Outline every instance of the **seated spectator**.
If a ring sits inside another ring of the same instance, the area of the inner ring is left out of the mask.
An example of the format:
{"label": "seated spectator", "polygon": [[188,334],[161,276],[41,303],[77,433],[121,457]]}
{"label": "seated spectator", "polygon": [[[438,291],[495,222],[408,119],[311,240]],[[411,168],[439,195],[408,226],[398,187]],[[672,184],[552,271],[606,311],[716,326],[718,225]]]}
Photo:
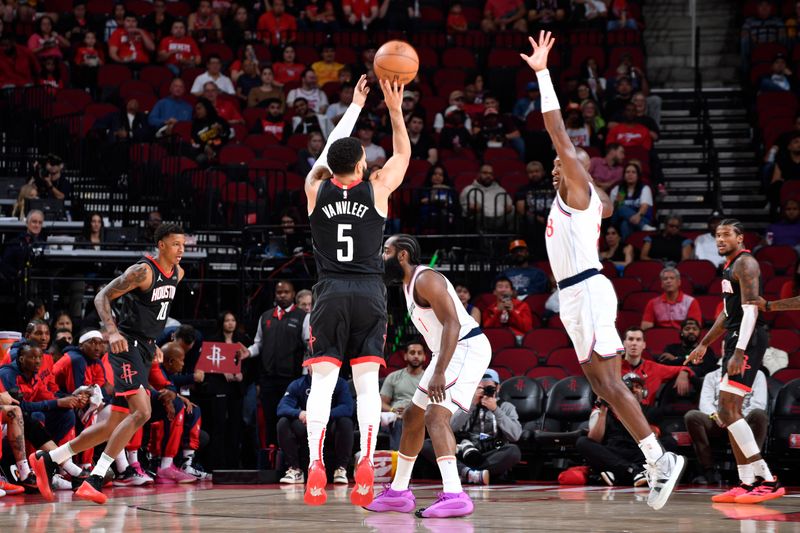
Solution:
{"label": "seated spectator", "polygon": [[609,18],[607,24],[607,31],[613,31],[625,29],[637,30],[638,28],[637,21],[629,16],[628,8],[626,0],[617,0],[610,3],[609,8]]}
{"label": "seated spectator", "polygon": [[63,80],[61,66],[58,59],[54,57],[46,57],[41,60],[42,69],[39,80],[40,84],[48,88],[48,92],[53,95],[58,91],[64,88],[67,80]]}
{"label": "seated spectator", "polygon": [[380,392],[382,403],[381,425],[390,427],[390,450],[399,450],[403,424],[403,413],[410,404],[419,384],[425,369],[426,354],[423,344],[418,340],[407,343],[404,358],[407,367],[392,372],[384,379]]}
{"label": "seated spectator", "polygon": [[268,45],[275,46],[288,42],[293,39],[297,31],[297,22],[294,16],[286,12],[284,0],[273,0],[272,5],[272,9],[267,11],[259,17],[257,24],[257,29],[259,34],[259,38]]}
{"label": "seated spectator", "polygon": [[207,98],[200,97],[194,109],[195,113],[192,123],[192,135],[193,145],[199,150],[198,163],[206,164],[216,160],[220,149],[227,143],[230,137],[230,127],[224,119],[220,118],[212,103]]}
{"label": "seated spectator", "polygon": [[375,165],[382,166],[386,161],[386,154],[384,149],[379,145],[373,144],[373,140],[375,128],[372,122],[368,119],[361,119],[356,126],[356,134],[364,149],[366,160],[368,167]]}
{"label": "seated spectator", "polygon": [[566,110],[565,125],[567,134],[572,142],[574,146],[583,148],[591,146],[592,132],[583,119],[581,109],[579,104],[573,102],[568,104]]}
{"label": "seated spectator", "polygon": [[446,21],[447,34],[465,33],[468,29],[468,22],[463,13],[462,5],[457,2],[451,4],[448,11],[448,15]]}
{"label": "seated spectator", "polygon": [[332,104],[330,104],[325,113],[325,115],[332,124],[336,125],[344,114],[353,100],[354,88],[353,84],[349,83],[345,83],[341,85],[339,93],[339,100]]}
{"label": "seated spectator", "polygon": [[509,1],[497,0],[487,0],[484,9],[484,17],[481,23],[481,31],[488,33],[510,30],[514,30],[523,32],[527,32],[526,7],[524,0],[513,0]]}
{"label": "seated spectator", "polygon": [[444,127],[441,131],[439,139],[439,147],[443,149],[448,149],[457,152],[472,146],[472,137],[466,125],[469,120],[464,112],[455,106],[450,106],[445,112]]}
{"label": "seated spectator", "polygon": [[436,165],[438,158],[438,150],[434,141],[425,130],[425,117],[421,114],[413,113],[407,121],[407,127],[410,143],[411,141],[411,159],[426,160],[432,165]]}
{"label": "seated spectator", "polygon": [[153,0],[153,11],[144,17],[141,27],[150,33],[154,40],[159,41],[170,35],[175,18],[170,13],[166,11],[166,0]]}
{"label": "seated spectator", "polygon": [[211,41],[220,41],[222,38],[222,27],[219,15],[213,12],[212,7],[211,0],[200,0],[196,11],[190,14],[188,20],[188,29],[189,33],[198,43],[202,44]]}
{"label": "seated spectator", "polygon": [[139,110],[139,101],[135,98],[130,98],[126,104],[125,110],[119,112],[112,115],[109,131],[109,141],[112,143],[122,142],[126,143],[131,142],[135,142],[139,143],[148,141],[151,133],[147,123],[147,115]]}
{"label": "seated spectator", "polygon": [[508,147],[514,148],[519,154],[520,158],[524,158],[525,154],[525,145],[518,129],[514,123],[513,119],[506,119],[499,114],[498,110],[492,107],[487,107],[479,124],[475,124],[473,132],[473,141],[477,152],[481,154],[489,148]]}
{"label": "seated spectator", "polygon": [[185,86],[182,78],[175,78],[171,83],[169,89],[169,94],[163,98],[157,101],[154,107],[148,115],[148,124],[157,130],[156,136],[158,137],[171,134],[173,126],[178,122],[187,122],[192,120],[192,106],[183,97],[185,93]]}
{"label": "seated spectator", "polygon": [[316,112],[309,106],[305,97],[296,97],[293,102],[293,115],[291,125],[291,134],[309,134],[313,132],[320,132],[326,138],[332,129],[330,123],[324,115]]}
{"label": "seated spectator", "polygon": [[17,199],[12,210],[12,217],[18,218],[19,220],[24,222],[26,219],[27,202],[30,200],[39,198],[37,186],[32,183],[26,183],[21,188]]}
{"label": "seated spectator", "polygon": [[442,165],[436,164],[429,171],[418,199],[420,204],[420,213],[418,230],[422,232],[429,230],[437,230],[442,231],[454,222],[458,205],[457,194],[447,174],[446,170]]}
{"label": "seated spectator", "polygon": [[267,114],[256,122],[253,127],[250,133],[264,134],[268,133],[274,135],[279,142],[283,142],[288,137],[287,132],[289,126],[281,109],[281,101],[275,98],[265,100],[267,110]]}
{"label": "seated spectator", "polygon": [[486,328],[503,327],[508,327],[518,336],[523,336],[533,328],[533,318],[529,306],[516,298],[512,283],[508,278],[501,276],[495,280],[494,293],[497,300],[484,311],[482,327]]}
{"label": "seated spectator", "polygon": [[478,221],[478,226],[486,231],[505,227],[507,217],[513,210],[513,204],[506,190],[496,182],[492,166],[484,163],[480,168],[476,180],[462,190],[459,200],[463,211],[467,216]]}
{"label": "seated spectator", "polygon": [[617,143],[611,143],[606,146],[606,153],[604,157],[592,157],[590,165],[589,172],[593,179],[595,184],[607,193],[622,181],[622,164],[625,158],[625,154],[624,147]]}
{"label": "seated spectator", "polygon": [[463,124],[466,129],[471,132],[473,128],[472,122],[469,116],[464,111],[465,97],[463,91],[455,90],[450,93],[448,101],[448,107],[441,113],[437,113],[434,118],[433,129],[440,134],[447,124],[446,123],[446,119],[447,115],[454,111],[458,110],[464,112]]}
{"label": "seated spectator", "polygon": [[631,373],[639,375],[644,381],[645,387],[650,393],[640,402],[644,405],[650,405],[654,403],[661,385],[675,378],[674,387],[680,396],[687,396],[691,391],[691,385],[690,378],[694,376],[694,371],[686,366],[670,366],[662,364],[643,358],[643,354],[646,347],[643,330],[633,325],[626,330],[623,342],[625,353],[621,368],[621,376]]}
{"label": "seated spectator", "polygon": [[718,269],[725,261],[725,257],[719,254],[716,243],[716,230],[722,219],[718,212],[713,211],[708,220],[708,232],[698,236],[694,241],[694,253],[695,259],[708,261],[714,264]]}
{"label": "seated spectator", "polygon": [[335,48],[333,44],[324,44],[321,50],[321,60],[315,62],[310,66],[317,76],[318,86],[323,86],[329,82],[338,82],[338,72],[345,66],[335,61]]}
{"label": "seated spectator", "polygon": [[535,258],[540,259],[546,258],[546,250],[544,237],[547,218],[555,195],[551,180],[545,179],[546,175],[543,165],[538,161],[530,161],[526,167],[526,172],[530,182],[515,193],[516,213],[522,220],[522,229],[527,242],[531,243]]}
{"label": "seated spectator", "polygon": [[515,103],[512,112],[513,116],[521,121],[525,121],[527,117],[531,112],[541,110],[541,100],[538,82],[532,81],[527,83],[526,88],[526,95],[518,99]]}
{"label": "seated spectator", "polygon": [[604,96],[607,85],[607,80],[599,70],[596,58],[590,56],[582,63],[580,70],[580,75],[581,79],[585,80],[590,90],[591,98],[598,103],[604,101]]}
{"label": "seated spectator", "polygon": [[105,55],[102,49],[98,48],[96,34],[90,31],[84,34],[84,40],[75,50],[74,60],[73,83],[79,87],[88,88],[97,86],[97,76],[99,67],[105,63]]}
{"label": "seated spectator", "polygon": [[529,261],[530,255],[527,243],[523,240],[517,239],[510,242],[509,246],[509,250],[511,257],[511,261],[515,266],[506,269],[501,275],[511,280],[514,290],[519,298],[523,299],[530,294],[544,294],[549,292],[549,284],[547,276],[541,269],[530,265]]}
{"label": "seated spectator", "polygon": [[87,16],[87,7],[85,2],[75,2],[71,12],[67,14],[62,14],[58,19],[58,32],[74,47],[78,46],[83,42],[87,33],[95,31],[96,26]]}
{"label": "seated spectator", "polygon": [[306,101],[308,106],[313,112],[322,114],[326,111],[329,104],[327,96],[318,86],[316,73],[311,69],[306,69],[302,75],[300,87],[291,90],[288,94],[286,101],[288,105],[292,106],[296,98],[303,97]]}
{"label": "seated spectator", "polygon": [[636,109],[633,102],[629,102],[625,106],[620,122],[609,129],[606,140],[607,145],[612,143],[616,143],[620,144],[624,147],[640,147],[650,151],[653,145],[653,138],[650,133],[650,130],[636,121]]}
{"label": "seated spectator", "polygon": [[527,4],[529,8],[528,15],[528,23],[539,28],[551,29],[555,29],[561,25],[567,18],[568,12],[568,5],[558,0],[533,0]]}
{"label": "seated spectator", "polygon": [[78,241],[85,243],[90,247],[99,250],[101,245],[104,241],[105,235],[105,229],[102,216],[97,212],[91,212],[84,220],[83,232]]}
{"label": "seated spectator", "polygon": [[44,224],[44,213],[36,209],[30,209],[25,220],[25,231],[6,242],[3,251],[3,259],[0,263],[0,272],[7,282],[12,282],[16,283],[22,273],[22,269],[31,258],[35,249],[43,247],[46,240],[42,232]]}
{"label": "seated spectator", "polygon": [[366,31],[378,16],[379,12],[378,0],[342,0],[342,11],[344,18],[345,25]]}
{"label": "seated spectator", "polygon": [[[647,485],[647,478],[644,469],[644,456],[639,446],[610,407],[607,402],[599,398],[590,414],[588,435],[577,438],[575,446],[577,450],[587,461],[592,469],[608,486],[630,486],[641,487]],[[660,418],[657,408],[645,404],[643,399],[656,393],[647,389],[644,379],[635,373],[623,375],[623,381],[639,402],[646,419],[656,435],[661,435],[658,426]],[[673,449],[677,447],[673,438],[659,439],[664,449]]]}
{"label": "seated spectator", "polygon": [[759,90],[766,92],[785,92],[793,90],[791,81],[792,71],[787,67],[785,55],[779,52],[775,57],[772,63],[771,73],[762,76],[759,82]]}
{"label": "seated spectator", "polygon": [[244,120],[238,109],[236,104],[232,101],[228,99],[220,97],[220,91],[215,82],[206,82],[203,87],[203,97],[212,103],[219,116],[229,124],[243,124]]}
{"label": "seated spectator", "polygon": [[62,48],[66,49],[70,47],[70,43],[68,39],[59,34],[54,29],[53,19],[46,15],[38,19],[38,25],[37,32],[30,36],[28,40],[28,48],[41,60],[47,57],[51,57],[61,60],[63,56]]}
{"label": "seated spectator", "polygon": [[[728,432],[718,416],[721,375],[721,368],[717,369],[705,375],[703,382],[698,409],[688,411],[684,416],[684,421],[700,466],[704,472],[692,480],[692,484],[720,484],[721,477],[712,454],[711,441],[720,444],[723,440],[728,442]],[[741,409],[745,420],[752,430],[757,446],[762,450],[766,439],[769,422],[767,411],[768,392],[766,379],[762,371],[758,371],[751,390],[743,398]]]}
{"label": "seated spectator", "polygon": [[126,14],[126,9],[124,3],[115,4],[111,16],[106,21],[104,26],[103,41],[108,42],[114,31],[124,27],[124,21]]}
{"label": "seated spectator", "polygon": [[[659,355],[655,354],[657,361],[663,364],[674,366],[680,366],[685,365],[686,358],[699,343],[702,322],[692,318],[686,318],[681,324],[680,343],[672,344],[666,346],[663,353]],[[695,376],[691,380],[698,390],[702,384],[702,379],[719,366],[719,361],[712,348],[709,347],[702,362],[698,364],[690,363],[688,366],[695,372]]]}
{"label": "seated spectator", "polygon": [[203,93],[205,84],[209,82],[215,83],[218,89],[230,95],[235,95],[236,93],[232,80],[221,72],[222,68],[222,62],[220,56],[216,54],[210,54],[206,61],[206,72],[196,77],[192,85],[191,93],[200,97]]}
{"label": "seated spectator", "polygon": [[73,186],[69,179],[62,175],[64,168],[64,163],[60,156],[53,154],[49,154],[44,162],[45,172],[41,180],[34,180],[38,190],[39,198],[53,198],[59,200],[74,200],[73,190]]}
{"label": "seated spectator", "polygon": [[635,112],[634,122],[647,128],[653,143],[658,141],[660,134],[660,130],[658,124],[648,113],[648,104],[647,99],[642,92],[635,92],[631,100],[634,106]]}
{"label": "seated spectator", "polygon": [[630,77],[627,75],[622,75],[617,77],[614,83],[614,90],[611,97],[607,99],[604,106],[605,116],[609,123],[609,129],[611,126],[610,122],[618,122],[621,118],[627,104],[631,103],[634,90]]}
{"label": "seated spectator", "polygon": [[740,45],[743,71],[749,70],[750,53],[757,44],[769,42],[784,41],[786,37],[786,29],[783,20],[773,14],[773,4],[768,0],[759,0],[756,7],[756,16],[746,18],[742,27],[741,34],[741,41]]}
{"label": "seated spectator", "polygon": [[640,166],[632,163],[624,165],[623,176],[623,182],[613,187],[608,195],[616,207],[612,216],[612,223],[619,225],[622,238],[626,239],[633,231],[652,231],[656,229],[651,225],[652,217],[653,195],[650,186],[643,183]]}
{"label": "seated spectator", "polygon": [[[311,368],[309,373],[291,382],[277,406],[277,439],[288,469],[279,482],[289,484],[301,484],[305,481],[303,470],[307,467],[308,460],[306,407],[311,384]],[[333,442],[333,461],[329,461],[335,468],[333,478],[334,484],[348,484],[346,469],[353,449],[353,400],[346,381],[340,377],[337,381],[331,402],[330,419],[326,433],[329,444]]]}
{"label": "seated spectator", "polygon": [[663,293],[659,296],[649,301],[645,307],[641,327],[644,331],[654,327],[681,329],[683,321],[688,318],[694,319],[698,324],[702,322],[702,316],[699,302],[691,296],[684,293],[680,290],[681,284],[680,272],[674,267],[667,267],[661,271],[660,276]]}
{"label": "seated spectator", "polygon": [[333,3],[329,0],[308,0],[300,14],[298,25],[303,29],[311,29],[328,33],[336,32],[339,28],[337,21]]}
{"label": "seated spectator", "polygon": [[[457,467],[463,483],[488,486],[490,479],[498,480],[507,475],[521,460],[520,448],[515,444],[521,436],[522,429],[515,406],[496,397],[500,381],[497,371],[488,368],[474,395],[469,412],[459,410],[451,417],[451,425],[457,441]],[[428,462],[435,463],[436,459],[431,439],[426,439],[421,452]]]}
{"label": "seated spectator", "polygon": [[677,263],[683,260],[691,259],[693,254],[692,241],[680,233],[682,220],[678,215],[671,215],[665,222],[663,231],[652,236],[647,236],[644,241],[641,253],[641,260],[658,260],[668,262]]}
{"label": "seated spectator", "polygon": [[794,131],[790,135],[785,149],[779,150],[776,157],[774,169],[772,174],[769,192],[769,198],[771,206],[776,209],[780,204],[780,192],[783,182],[789,180],[796,180],[800,179],[800,131]]}
{"label": "seated spectator", "polygon": [[623,243],[620,231],[615,225],[611,224],[606,227],[604,235],[606,245],[606,249],[599,252],[599,259],[602,261],[612,261],[620,273],[629,264],[634,260],[634,250],[632,245]]}
{"label": "seated spectator", "polygon": [[590,129],[592,136],[592,146],[605,146],[606,126],[606,121],[600,114],[597,102],[591,99],[584,99],[580,105],[583,119],[586,124]]}
{"label": "seated spectator", "polygon": [[175,76],[179,76],[181,69],[186,68],[195,67],[199,65],[201,61],[201,54],[198,46],[194,39],[186,35],[186,27],[183,21],[178,20],[172,23],[170,35],[162,39],[159,44],[157,58],[158,62],[163,63],[172,71]]}
{"label": "seated spectator", "polygon": [[309,133],[308,139],[308,143],[305,149],[301,150],[298,154],[298,161],[296,169],[297,173],[302,176],[306,176],[321,153],[325,143],[325,139],[319,131]]}
{"label": "seated spectator", "polygon": [[116,29],[111,35],[108,41],[109,58],[118,63],[130,63],[145,64],[150,62],[150,58],[149,54],[155,50],[155,45],[149,33],[139,28],[138,27],[138,21],[135,15],[131,13],[126,13],[123,26]]}
{"label": "seated spectator", "polygon": [[0,88],[9,86],[20,87],[33,84],[39,73],[39,64],[34,54],[26,47],[15,43],[11,30],[3,31],[3,22],[0,18]]}
{"label": "seated spectator", "polygon": [[778,222],[769,225],[766,230],[766,236],[765,240],[767,245],[781,245],[796,246],[800,245],[800,204],[797,200],[789,199],[784,204],[781,210],[782,219]]}
{"label": "seated spectator", "polygon": [[281,85],[294,81],[300,81],[306,67],[302,64],[295,62],[296,54],[294,46],[290,45],[286,45],[283,49],[282,54],[282,60],[273,64],[273,68],[276,82]]}
{"label": "seated spectator", "polygon": [[246,98],[248,107],[264,107],[269,106],[268,100],[276,99],[279,101],[281,113],[284,111],[285,96],[281,87],[277,85],[273,71],[271,67],[264,67],[261,72],[260,79],[260,85],[254,87],[249,90]]}
{"label": "seated spectator", "polygon": [[469,287],[463,283],[457,283],[453,285],[461,303],[465,306],[468,313],[475,319],[478,324],[481,324],[481,312],[479,308],[470,302],[471,298],[471,293]]}
{"label": "seated spectator", "polygon": [[233,16],[225,21],[223,27],[223,41],[233,49],[240,49],[248,43],[255,40],[256,33],[253,30],[254,26],[252,23],[247,7],[240,5],[235,9]]}

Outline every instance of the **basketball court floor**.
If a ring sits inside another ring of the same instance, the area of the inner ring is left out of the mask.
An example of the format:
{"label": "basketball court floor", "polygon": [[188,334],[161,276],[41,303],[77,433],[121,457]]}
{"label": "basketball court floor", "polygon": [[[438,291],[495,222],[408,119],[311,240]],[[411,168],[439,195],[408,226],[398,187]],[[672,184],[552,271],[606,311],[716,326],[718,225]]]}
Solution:
{"label": "basketball court floor", "polygon": [[[712,504],[708,498],[716,491],[693,487],[680,487],[663,511],[654,512],[645,503],[647,489],[584,487],[561,488],[555,485],[518,485],[469,488],[476,505],[475,514],[459,519],[419,519],[411,515],[392,513],[371,513],[349,504],[349,487],[328,485],[329,501],[324,507],[311,508],[303,504],[303,486],[222,486],[204,483],[193,487],[165,487],[110,490],[107,505],[101,506],[75,499],[69,492],[58,493],[58,503],[47,503],[39,496],[7,496],[0,499],[0,532],[88,532],[162,533],[245,531],[323,533],[360,531],[382,533],[430,532],[450,533],[525,531],[572,532],[609,532],[634,531],[682,533],[693,532],[755,533],[800,532],[800,491],[791,491],[789,496],[761,505]],[[433,484],[413,484],[419,506],[432,502],[441,486]]]}

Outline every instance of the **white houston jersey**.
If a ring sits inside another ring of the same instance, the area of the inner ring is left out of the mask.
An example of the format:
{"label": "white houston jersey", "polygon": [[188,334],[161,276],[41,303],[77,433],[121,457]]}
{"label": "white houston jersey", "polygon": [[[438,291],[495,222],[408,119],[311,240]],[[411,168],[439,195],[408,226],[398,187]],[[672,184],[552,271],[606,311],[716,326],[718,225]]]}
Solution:
{"label": "white houston jersey", "polygon": [[[434,270],[424,266],[418,266],[413,275],[409,285],[404,285],[404,294],[406,299],[408,312],[415,326],[422,336],[434,356],[437,356],[440,350],[443,325],[436,316],[432,308],[419,306],[414,299],[414,289],[417,278],[420,274],[428,270]],[[446,283],[448,295],[453,302],[460,324],[459,339],[463,338],[468,333],[479,326],[472,316],[467,312],[465,307],[461,302],[453,286],[447,278],[442,275]]]}
{"label": "white houston jersey", "polygon": [[551,207],[546,228],[546,246],[553,275],[558,282],[591,268],[602,269],[598,253],[598,240],[600,236],[603,206],[599,196],[592,185],[587,184],[590,188],[590,202],[588,208],[582,211],[571,208],[562,200],[558,192]]}

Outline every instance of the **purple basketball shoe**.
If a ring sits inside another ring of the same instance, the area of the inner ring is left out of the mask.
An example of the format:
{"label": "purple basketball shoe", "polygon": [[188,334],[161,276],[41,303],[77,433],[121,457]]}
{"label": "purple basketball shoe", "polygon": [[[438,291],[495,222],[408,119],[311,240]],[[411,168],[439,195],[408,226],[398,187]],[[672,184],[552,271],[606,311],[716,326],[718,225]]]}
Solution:
{"label": "purple basketball shoe", "polygon": [[443,493],[438,494],[437,500],[430,506],[416,511],[416,516],[420,518],[442,518],[466,516],[472,513],[474,509],[474,505],[471,499],[465,492],[457,493]]}
{"label": "purple basketball shoe", "polygon": [[374,512],[387,512],[392,511],[404,513],[409,513],[414,510],[416,502],[415,498],[411,490],[397,491],[391,489],[391,485],[386,485],[381,493],[368,505],[364,507],[366,510]]}

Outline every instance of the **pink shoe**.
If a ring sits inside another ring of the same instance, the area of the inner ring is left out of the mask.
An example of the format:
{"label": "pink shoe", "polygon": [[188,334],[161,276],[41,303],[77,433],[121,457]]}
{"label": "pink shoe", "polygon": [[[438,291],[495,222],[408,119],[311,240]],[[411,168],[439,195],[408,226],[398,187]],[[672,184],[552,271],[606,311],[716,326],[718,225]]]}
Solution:
{"label": "pink shoe", "polygon": [[717,503],[736,503],[736,498],[746,494],[753,490],[753,486],[742,483],[735,487],[734,487],[723,493],[712,496],[711,501]]}
{"label": "pink shoe", "polygon": [[197,478],[178,469],[174,464],[167,468],[159,468],[157,471],[156,483],[161,484],[170,484],[175,483],[184,484],[196,482]]}
{"label": "pink shoe", "polygon": [[154,479],[145,472],[138,461],[133,463],[130,463],[130,465],[138,475],[141,480],[143,480],[143,485],[154,484]]}
{"label": "pink shoe", "polygon": [[387,485],[384,490],[375,497],[371,504],[365,507],[366,510],[374,512],[385,512],[394,511],[404,513],[409,513],[413,511],[416,503],[415,498],[411,490],[397,491],[393,490],[390,485]]}
{"label": "pink shoe", "polygon": [[474,509],[474,505],[471,499],[465,492],[457,493],[445,493],[443,492],[438,494],[437,500],[430,506],[416,511],[416,516],[420,518],[443,518],[467,516],[472,513]]}

